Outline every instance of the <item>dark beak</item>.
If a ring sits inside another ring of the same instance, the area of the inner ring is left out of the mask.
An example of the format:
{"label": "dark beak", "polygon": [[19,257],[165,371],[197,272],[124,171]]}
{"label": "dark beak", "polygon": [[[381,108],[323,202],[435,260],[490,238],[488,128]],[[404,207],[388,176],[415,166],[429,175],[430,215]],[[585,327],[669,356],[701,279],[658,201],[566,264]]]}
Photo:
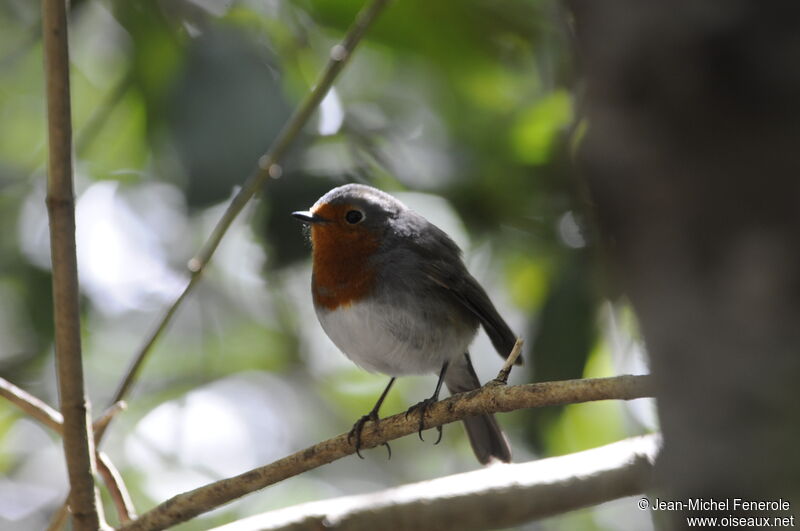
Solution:
{"label": "dark beak", "polygon": [[312,224],[322,222],[327,220],[309,211],[297,211],[292,213],[292,217],[293,216],[302,222],[306,224]]}

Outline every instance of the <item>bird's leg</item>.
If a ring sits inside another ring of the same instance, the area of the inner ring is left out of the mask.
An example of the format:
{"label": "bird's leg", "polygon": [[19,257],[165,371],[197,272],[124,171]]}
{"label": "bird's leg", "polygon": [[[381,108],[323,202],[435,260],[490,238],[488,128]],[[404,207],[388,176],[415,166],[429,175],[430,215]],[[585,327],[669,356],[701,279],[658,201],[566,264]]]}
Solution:
{"label": "bird's leg", "polygon": [[[361,443],[361,434],[364,424],[371,419],[377,425],[379,422],[379,418],[378,413],[381,406],[393,384],[396,378],[392,377],[371,411],[357,420],[348,434],[348,443],[355,437],[355,451],[359,458],[363,459],[363,457],[360,453]],[[387,447],[390,459],[391,457],[391,449],[387,442],[382,444]]]}
{"label": "bird's leg", "polygon": [[[443,365],[439,375],[435,390],[432,396],[409,408],[405,415],[407,419],[409,414],[418,409],[420,410],[420,415],[418,435],[420,439],[424,441],[422,434],[424,427],[424,419],[427,408],[438,401],[439,394],[441,389],[448,366],[448,362],[445,362]],[[442,427],[437,425],[438,437],[434,444],[438,444],[441,440],[442,436]]]}

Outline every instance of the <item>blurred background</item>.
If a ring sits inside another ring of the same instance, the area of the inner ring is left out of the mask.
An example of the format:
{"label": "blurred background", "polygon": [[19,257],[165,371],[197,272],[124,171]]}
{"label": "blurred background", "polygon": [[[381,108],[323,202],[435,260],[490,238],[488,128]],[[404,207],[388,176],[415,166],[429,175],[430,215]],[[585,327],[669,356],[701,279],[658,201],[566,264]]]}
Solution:
{"label": "blurred background", "polygon": [[[283,163],[283,177],[270,182],[229,231],[202,280],[149,357],[129,399],[129,410],[116,418],[102,446],[122,472],[140,513],[179,492],[262,465],[345,431],[374,404],[388,378],[363,372],[337,351],[316,322],[310,295],[310,245],[290,211],[308,208],[324,191],[347,182],[364,182],[391,192],[450,234],[464,250],[466,262],[515,331],[526,339],[526,364],[512,373],[512,383],[647,372],[643,349],[630,308],[603,279],[590,213],[571,158],[580,138],[580,85],[568,14],[552,0],[467,0],[457,3],[397,0],[385,10]],[[73,0],[70,16],[78,253],[86,379],[95,414],[107,406],[131,358],[188,280],[185,263],[204,241],[228,202],[310,87],[363,2],[311,0]],[[0,375],[55,406],[57,402],[53,354],[48,232],[44,200],[46,132],[39,2],[6,0],[0,4],[0,258]],[[478,468],[460,425],[452,424],[438,447],[411,436],[394,442],[391,461],[380,447],[291,479],[178,527],[199,529],[300,502],[364,492]],[[66,495],[66,473],[59,438],[0,399],[0,529],[42,529]],[[499,415],[518,461],[571,453],[656,429],[652,402],[640,400],[629,403],[605,402]],[[648,516],[627,499],[530,524],[525,529],[649,529]],[[435,375],[401,379],[382,408],[383,416],[400,412],[432,393]],[[494,378],[502,362],[482,332],[471,350],[481,380]],[[105,511],[113,524],[116,517],[110,504]]]}

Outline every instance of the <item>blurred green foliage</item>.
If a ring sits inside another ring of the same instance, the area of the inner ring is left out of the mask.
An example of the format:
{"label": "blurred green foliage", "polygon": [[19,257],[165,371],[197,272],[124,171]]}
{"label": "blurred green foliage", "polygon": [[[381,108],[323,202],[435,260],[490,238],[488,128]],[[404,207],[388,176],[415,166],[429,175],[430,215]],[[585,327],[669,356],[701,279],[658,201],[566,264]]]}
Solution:
{"label": "blurred green foliage", "polygon": [[[577,116],[568,18],[556,0],[467,0],[457,3],[397,0],[386,9],[285,161],[283,178],[272,181],[226,237],[201,284],[152,353],[130,399],[130,409],[116,421],[103,447],[122,470],[140,512],[180,491],[261,464],[341,432],[370,407],[387,380],[354,367],[326,340],[314,317],[309,294],[308,241],[289,213],[309,206],[329,188],[350,181],[371,183],[393,193],[422,192],[446,199],[434,212],[420,195],[401,196],[460,240],[469,266],[526,343],[527,365],[513,373],[513,383],[631,372],[633,338],[622,348],[609,335],[636,338],[630,326],[613,325],[620,306],[606,302],[594,277],[595,256],[570,155]],[[79,259],[87,382],[96,413],[107,403],[133,354],[187,279],[184,264],[207,236],[235,188],[243,182],[306,92],[363,3],[355,0],[235,0],[88,0],[73,2],[70,16]],[[46,214],[43,199],[46,135],[38,3],[8,0],[0,5],[0,222],[0,374],[55,405]],[[272,508],[452,473],[475,466],[460,426],[447,426],[443,444],[436,447],[412,439],[397,441],[391,462],[380,450],[366,453],[367,460],[347,459],[274,487],[180,528],[199,529]],[[0,476],[0,527],[41,529],[66,492],[58,439],[0,400]],[[519,460],[588,448],[644,430],[647,418],[619,404],[593,404],[500,416]],[[433,377],[404,378],[384,405],[384,415],[401,411],[431,392]],[[545,521],[545,529],[606,528],[600,509]],[[482,335],[472,348],[481,378],[493,378],[501,362]],[[2,489],[28,489],[30,504],[12,509],[3,503]]]}

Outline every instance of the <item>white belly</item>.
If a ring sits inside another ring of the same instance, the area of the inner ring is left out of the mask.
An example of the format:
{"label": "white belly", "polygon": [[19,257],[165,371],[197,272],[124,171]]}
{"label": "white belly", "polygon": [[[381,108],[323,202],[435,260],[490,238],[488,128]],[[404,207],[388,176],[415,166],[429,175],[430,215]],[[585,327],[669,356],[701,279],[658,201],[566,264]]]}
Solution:
{"label": "white belly", "polygon": [[371,301],[358,303],[330,311],[322,308],[317,308],[317,316],[325,332],[341,351],[355,363],[366,370],[396,376],[411,374],[437,373],[445,361],[451,361],[466,353],[477,330],[467,325],[453,323],[449,326],[434,326],[414,313],[400,309],[395,306],[381,305]]}

